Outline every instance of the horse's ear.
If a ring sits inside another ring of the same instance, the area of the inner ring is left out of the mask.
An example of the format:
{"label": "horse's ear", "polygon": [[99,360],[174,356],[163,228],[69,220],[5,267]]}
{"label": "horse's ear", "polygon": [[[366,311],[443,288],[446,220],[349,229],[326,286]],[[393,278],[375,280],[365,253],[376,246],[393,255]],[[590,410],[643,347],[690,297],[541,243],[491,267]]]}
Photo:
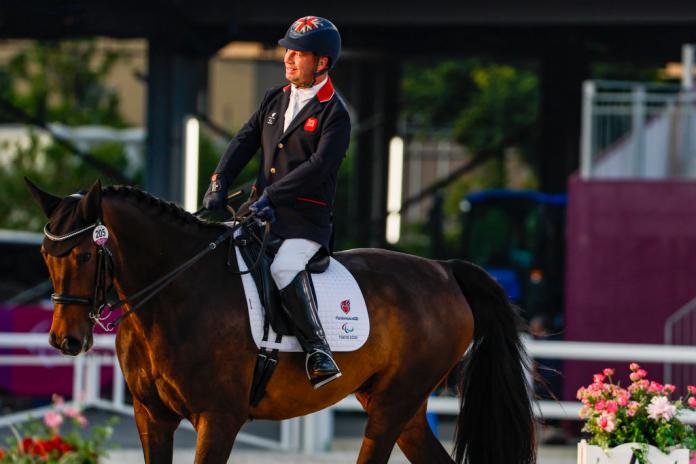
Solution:
{"label": "horse's ear", "polygon": [[39,188],[26,177],[24,177],[25,182],[30,192],[37,204],[41,207],[47,218],[49,218],[62,199],[61,198],[44,191]]}
{"label": "horse's ear", "polygon": [[101,181],[99,178],[93,185],[87,193],[80,201],[78,207],[80,216],[87,221],[95,221],[101,217],[101,200],[102,188]]}

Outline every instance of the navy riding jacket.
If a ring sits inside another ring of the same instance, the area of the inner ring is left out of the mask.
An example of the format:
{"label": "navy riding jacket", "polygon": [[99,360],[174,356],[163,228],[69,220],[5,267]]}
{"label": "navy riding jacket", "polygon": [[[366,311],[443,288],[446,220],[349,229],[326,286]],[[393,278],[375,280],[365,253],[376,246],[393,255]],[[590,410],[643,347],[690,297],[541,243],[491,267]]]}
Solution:
{"label": "navy riding jacket", "polygon": [[282,238],[305,238],[319,243],[329,251],[332,228],[332,214],[335,197],[338,168],[345,157],[349,143],[351,126],[348,112],[344,103],[336,93],[330,79],[298,113],[283,133],[284,115],[288,107],[290,96],[290,85],[271,88],[265,95],[259,108],[231,141],[218,165],[216,172],[223,174],[230,185],[261,146],[263,154],[263,162],[260,166],[258,177],[249,200],[240,210],[245,209],[262,194],[266,193],[276,210],[277,219],[271,226],[271,231]]}

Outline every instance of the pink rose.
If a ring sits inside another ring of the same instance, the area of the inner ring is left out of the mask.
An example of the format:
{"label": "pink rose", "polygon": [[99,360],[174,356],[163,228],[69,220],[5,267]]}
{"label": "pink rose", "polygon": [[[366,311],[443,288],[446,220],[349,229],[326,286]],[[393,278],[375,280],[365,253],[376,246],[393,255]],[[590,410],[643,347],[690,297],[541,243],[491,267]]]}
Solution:
{"label": "pink rose", "polygon": [[606,402],[606,411],[611,414],[615,414],[618,410],[618,406],[617,402],[610,400]]}
{"label": "pink rose", "polygon": [[628,387],[628,391],[632,393],[638,391],[643,390],[647,390],[650,385],[650,382],[644,379],[643,379],[636,382],[635,382]]}
{"label": "pink rose", "polygon": [[586,395],[586,389],[583,387],[582,387],[577,390],[576,397],[578,400],[582,400]]}
{"label": "pink rose", "polygon": [[639,373],[640,378],[645,378],[647,375],[647,371],[643,369],[639,369],[640,370],[636,371],[637,373],[638,375]]}
{"label": "pink rose", "polygon": [[691,409],[692,408],[696,409],[696,397],[689,397],[688,401],[688,405]]}
{"label": "pink rose", "polygon": [[696,394],[696,386],[689,385],[687,388],[688,392],[691,394]]}
{"label": "pink rose", "polygon": [[610,377],[614,375],[615,370],[612,368],[606,368],[603,370],[603,374],[608,377]]}
{"label": "pink rose", "polygon": [[47,427],[55,429],[60,427],[63,422],[63,418],[61,414],[55,411],[48,411],[44,417],[44,422]]}
{"label": "pink rose", "polygon": [[73,418],[79,417],[80,413],[79,409],[76,408],[71,406],[66,406],[62,411],[65,416]]}
{"label": "pink rose", "polygon": [[595,410],[597,411],[601,411],[605,409],[606,408],[606,404],[605,400],[602,399],[595,404]]}
{"label": "pink rose", "polygon": [[596,421],[599,426],[605,431],[610,433],[615,429],[616,425],[616,419],[614,415],[603,413],[602,416],[598,417]]}
{"label": "pink rose", "polygon": [[665,384],[663,387],[663,392],[667,394],[671,394],[672,393],[676,390],[676,386],[671,384]]}
{"label": "pink rose", "polygon": [[599,384],[603,383],[605,379],[605,375],[603,374],[595,374],[593,377],[593,381],[595,384]]}
{"label": "pink rose", "polygon": [[627,416],[631,417],[635,416],[635,415],[640,407],[640,403],[639,403],[635,401],[631,401],[628,406]]}
{"label": "pink rose", "polygon": [[654,381],[652,381],[649,386],[648,389],[649,392],[658,393],[662,391],[664,386]]}
{"label": "pink rose", "polygon": [[634,382],[639,380],[640,378],[637,372],[632,372],[629,376],[630,380]]}
{"label": "pink rose", "polygon": [[635,372],[636,371],[641,368],[639,364],[634,362],[629,365],[630,370]]}

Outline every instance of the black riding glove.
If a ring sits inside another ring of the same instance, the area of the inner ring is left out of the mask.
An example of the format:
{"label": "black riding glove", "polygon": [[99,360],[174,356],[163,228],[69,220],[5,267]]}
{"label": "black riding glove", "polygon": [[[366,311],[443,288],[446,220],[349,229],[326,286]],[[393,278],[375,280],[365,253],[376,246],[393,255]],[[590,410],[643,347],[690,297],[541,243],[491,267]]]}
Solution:
{"label": "black riding glove", "polygon": [[211,178],[211,181],[203,199],[203,206],[208,210],[217,210],[223,208],[225,205],[228,188],[227,182],[223,174],[219,173],[214,173]]}
{"label": "black riding glove", "polygon": [[275,209],[267,196],[268,195],[263,194],[257,201],[252,204],[249,208],[256,216],[258,219],[272,223],[276,220],[276,216]]}

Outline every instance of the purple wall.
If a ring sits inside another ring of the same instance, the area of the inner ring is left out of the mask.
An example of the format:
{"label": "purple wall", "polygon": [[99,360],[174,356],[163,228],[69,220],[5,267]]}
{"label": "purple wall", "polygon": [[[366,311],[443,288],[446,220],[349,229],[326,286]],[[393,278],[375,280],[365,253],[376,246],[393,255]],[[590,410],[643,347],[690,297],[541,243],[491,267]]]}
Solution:
{"label": "purple wall", "polygon": [[[585,181],[573,176],[569,182],[569,198],[567,218],[566,271],[566,340],[641,343],[663,343],[663,329],[666,318],[696,296],[696,181]],[[606,366],[623,367],[623,362],[609,361],[601,363],[566,362],[564,371],[565,399],[573,398],[578,387],[591,383],[591,374]],[[660,381],[662,374],[660,366],[647,366],[651,378]]]}

